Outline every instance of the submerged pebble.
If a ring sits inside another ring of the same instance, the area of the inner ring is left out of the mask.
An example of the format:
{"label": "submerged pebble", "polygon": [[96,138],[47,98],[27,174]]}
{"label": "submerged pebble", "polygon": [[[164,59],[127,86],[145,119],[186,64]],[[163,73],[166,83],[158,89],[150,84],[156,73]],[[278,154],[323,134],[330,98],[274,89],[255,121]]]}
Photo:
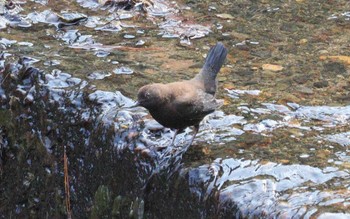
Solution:
{"label": "submerged pebble", "polygon": [[21,46],[25,46],[32,47],[33,45],[33,43],[27,42],[18,42],[17,44]]}
{"label": "submerged pebble", "polygon": [[250,95],[256,95],[256,96],[260,94],[262,92],[259,90],[236,90],[224,89],[228,92],[228,96],[235,99],[239,98],[239,96],[247,94]]}
{"label": "submerged pebble", "polygon": [[136,37],[133,35],[129,34],[125,34],[124,37],[126,39],[133,39]]}
{"label": "submerged pebble", "polygon": [[80,13],[76,12],[73,12],[69,13],[63,13],[58,15],[58,16],[60,19],[60,21],[67,23],[75,23],[80,21],[85,20],[87,19],[87,15]]}
{"label": "submerged pebble", "polygon": [[111,53],[106,51],[100,50],[98,51],[96,51],[95,54],[97,57],[102,58],[106,57]]}
{"label": "submerged pebble", "polygon": [[309,158],[311,156],[308,154],[302,154],[298,157],[303,158]]}
{"label": "submerged pebble", "polygon": [[90,74],[87,76],[90,80],[100,80],[105,78],[111,76],[111,73],[101,72],[94,72]]}
{"label": "submerged pebble", "polygon": [[49,66],[55,66],[60,64],[60,61],[58,60],[48,60],[50,61],[46,61],[45,60],[44,65]]}
{"label": "submerged pebble", "polygon": [[33,64],[39,62],[40,60],[35,58],[29,57],[23,57],[22,60],[24,64]]}
{"label": "submerged pebble", "polygon": [[5,38],[1,38],[0,40],[0,44],[4,46],[5,48],[10,46],[18,42],[15,40],[10,40]]}
{"label": "submerged pebble", "polygon": [[128,74],[133,74],[134,72],[133,70],[127,67],[123,67],[125,66],[121,67],[120,67],[113,70],[114,73],[117,74],[125,74],[130,75]]}
{"label": "submerged pebble", "polygon": [[141,40],[138,41],[138,43],[137,41],[135,45],[137,46],[141,46],[145,44],[145,41]]}
{"label": "submerged pebble", "polygon": [[103,26],[97,27],[96,26],[95,30],[105,31],[112,32],[118,32],[122,30],[123,29],[120,22],[116,21],[112,21],[114,22],[111,22]]}

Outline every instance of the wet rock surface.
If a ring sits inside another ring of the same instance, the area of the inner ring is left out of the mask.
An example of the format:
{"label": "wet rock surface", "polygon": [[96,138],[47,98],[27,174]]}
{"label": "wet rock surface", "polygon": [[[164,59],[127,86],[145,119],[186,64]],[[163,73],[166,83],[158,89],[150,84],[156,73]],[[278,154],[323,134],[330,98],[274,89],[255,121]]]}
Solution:
{"label": "wet rock surface", "polygon": [[[58,5],[50,1],[11,2],[2,0],[0,4],[0,77],[1,81],[0,92],[0,217],[52,217],[61,218],[67,215],[66,192],[64,182],[64,151],[68,159],[70,202],[73,217],[162,218],[302,217],[306,218],[349,217],[350,187],[349,129],[350,114],[349,99],[349,57],[347,53],[349,42],[349,3],[345,1],[334,2],[300,1],[282,3],[278,1],[242,1],[235,3],[227,1],[77,1],[71,4],[64,2]],[[193,146],[187,147],[192,135],[192,129],[187,129],[177,137],[174,145],[169,146],[174,131],[161,127],[143,108],[131,108],[138,87],[151,82],[168,82],[190,78],[199,71],[208,50],[217,41],[222,41],[229,49],[228,59],[219,76],[219,97],[225,100],[224,107],[205,118]]]}

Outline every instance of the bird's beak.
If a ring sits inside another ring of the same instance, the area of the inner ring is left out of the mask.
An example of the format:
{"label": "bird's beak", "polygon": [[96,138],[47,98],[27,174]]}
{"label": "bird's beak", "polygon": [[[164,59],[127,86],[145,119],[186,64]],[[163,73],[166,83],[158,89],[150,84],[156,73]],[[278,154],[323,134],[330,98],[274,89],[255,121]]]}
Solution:
{"label": "bird's beak", "polygon": [[134,105],[133,105],[129,108],[133,108],[141,106],[139,102],[137,101],[135,101]]}

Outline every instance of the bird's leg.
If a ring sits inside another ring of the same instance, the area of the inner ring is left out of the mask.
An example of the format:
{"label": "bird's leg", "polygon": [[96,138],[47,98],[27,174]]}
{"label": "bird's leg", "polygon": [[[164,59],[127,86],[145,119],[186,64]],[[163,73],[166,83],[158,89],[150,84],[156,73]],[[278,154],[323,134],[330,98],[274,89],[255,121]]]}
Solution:
{"label": "bird's leg", "polygon": [[170,146],[173,145],[177,134],[178,134],[179,129],[176,129],[171,143]]}
{"label": "bird's leg", "polygon": [[197,134],[199,130],[199,124],[195,125],[194,126],[194,134],[189,145],[189,146],[192,145],[193,142],[195,137]]}

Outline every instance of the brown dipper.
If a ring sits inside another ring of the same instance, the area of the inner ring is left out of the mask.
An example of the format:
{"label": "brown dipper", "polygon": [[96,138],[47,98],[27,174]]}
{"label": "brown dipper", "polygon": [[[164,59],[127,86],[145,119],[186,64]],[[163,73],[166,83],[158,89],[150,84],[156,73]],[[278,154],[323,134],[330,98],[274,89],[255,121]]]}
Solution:
{"label": "brown dipper", "polygon": [[217,83],[216,76],[223,64],[227,55],[227,50],[222,43],[219,42],[213,47],[209,51],[204,65],[200,72],[192,79],[165,84],[157,83],[146,85],[140,88],[138,92],[138,105],[146,108],[155,120],[165,127],[176,129],[172,142],[172,145],[178,132],[190,126],[194,126],[194,133],[190,145],[191,145],[199,129],[199,124],[205,116],[213,112],[223,105],[223,101],[215,99],[215,95],[217,88]]}

